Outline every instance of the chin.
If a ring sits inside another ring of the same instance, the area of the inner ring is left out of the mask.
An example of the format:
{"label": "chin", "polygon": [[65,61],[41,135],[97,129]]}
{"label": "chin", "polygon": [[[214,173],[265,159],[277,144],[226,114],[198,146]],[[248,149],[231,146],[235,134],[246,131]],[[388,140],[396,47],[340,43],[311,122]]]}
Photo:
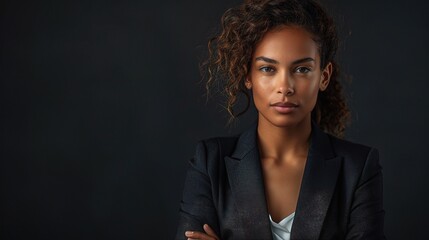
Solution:
{"label": "chin", "polygon": [[298,124],[299,126],[299,122],[293,121],[279,121],[275,122],[272,122],[273,125],[279,128],[293,128],[297,126]]}
{"label": "chin", "polygon": [[290,128],[297,127],[302,124],[307,124],[305,123],[311,124],[311,111],[307,114],[302,114],[302,112],[297,112],[289,114],[281,114],[270,112],[266,113],[268,114],[259,113],[259,118],[261,118],[260,120],[264,121],[273,126],[280,128]]}
{"label": "chin", "polygon": [[301,123],[302,123],[304,119],[300,118],[298,118],[295,116],[288,115],[288,116],[283,115],[281,116],[274,116],[270,118],[265,118],[270,124],[276,127],[283,128],[288,128],[295,127]]}

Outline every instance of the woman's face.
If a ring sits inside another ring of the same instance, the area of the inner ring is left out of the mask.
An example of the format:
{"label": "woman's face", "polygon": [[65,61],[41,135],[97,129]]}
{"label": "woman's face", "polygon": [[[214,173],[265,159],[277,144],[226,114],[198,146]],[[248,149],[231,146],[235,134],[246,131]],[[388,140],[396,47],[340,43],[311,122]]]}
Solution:
{"label": "woman's face", "polygon": [[245,83],[247,88],[252,90],[255,105],[258,111],[259,117],[259,121],[266,121],[278,127],[292,127],[304,122],[311,123],[311,113],[316,103],[319,90],[324,91],[328,85],[330,76],[332,72],[332,65],[330,62],[322,71],[320,67],[320,55],[316,44],[306,30],[296,27],[283,27],[267,32],[262,39],[256,46],[251,61],[251,68]]}

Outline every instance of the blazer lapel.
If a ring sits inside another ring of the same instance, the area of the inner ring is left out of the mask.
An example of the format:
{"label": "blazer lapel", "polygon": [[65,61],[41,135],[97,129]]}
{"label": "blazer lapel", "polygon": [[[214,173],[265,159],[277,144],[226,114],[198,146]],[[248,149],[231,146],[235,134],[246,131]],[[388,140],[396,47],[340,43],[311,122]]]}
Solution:
{"label": "blazer lapel", "polygon": [[[335,187],[341,163],[341,157],[336,157],[333,151],[328,135],[323,132],[314,124],[312,124],[311,143],[303,177],[293,224],[291,234],[291,240],[312,239],[318,239],[321,231],[322,227]],[[230,185],[237,209],[238,213],[243,225],[246,239],[272,239],[270,222],[268,216],[268,212],[265,194],[264,184],[257,141],[256,124],[254,127],[244,132],[238,140],[234,153],[229,157],[225,157],[225,161]]]}
{"label": "blazer lapel", "polygon": [[266,202],[265,193],[260,160],[256,136],[256,126],[241,134],[235,150],[231,157],[225,157],[225,161],[230,185],[239,216],[237,217],[242,220],[243,231],[247,239],[272,239],[271,230]]}
{"label": "blazer lapel", "polygon": [[312,130],[311,143],[302,181],[294,220],[291,233],[291,240],[306,239],[318,239],[321,231],[322,227],[336,184],[341,163],[341,157],[336,157],[333,152],[329,137],[316,126],[313,123]]}

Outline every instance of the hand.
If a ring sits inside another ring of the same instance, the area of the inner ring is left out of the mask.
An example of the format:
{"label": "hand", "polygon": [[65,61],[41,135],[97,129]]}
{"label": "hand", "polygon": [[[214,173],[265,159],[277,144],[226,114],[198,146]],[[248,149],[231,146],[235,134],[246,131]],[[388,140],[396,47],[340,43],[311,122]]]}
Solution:
{"label": "hand", "polygon": [[185,236],[188,237],[188,240],[220,240],[218,236],[215,233],[210,227],[208,224],[204,224],[203,227],[205,233],[196,231],[187,231],[185,232]]}

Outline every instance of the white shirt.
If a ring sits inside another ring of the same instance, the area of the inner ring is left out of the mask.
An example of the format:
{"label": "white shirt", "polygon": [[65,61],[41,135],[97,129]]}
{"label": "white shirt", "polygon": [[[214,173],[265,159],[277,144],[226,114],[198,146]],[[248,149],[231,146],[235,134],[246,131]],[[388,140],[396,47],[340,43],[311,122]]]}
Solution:
{"label": "white shirt", "polygon": [[278,223],[277,223],[272,220],[271,215],[269,215],[269,217],[271,224],[271,229],[273,237],[273,240],[290,240],[290,235],[294,218],[295,214],[295,212],[293,212]]}

